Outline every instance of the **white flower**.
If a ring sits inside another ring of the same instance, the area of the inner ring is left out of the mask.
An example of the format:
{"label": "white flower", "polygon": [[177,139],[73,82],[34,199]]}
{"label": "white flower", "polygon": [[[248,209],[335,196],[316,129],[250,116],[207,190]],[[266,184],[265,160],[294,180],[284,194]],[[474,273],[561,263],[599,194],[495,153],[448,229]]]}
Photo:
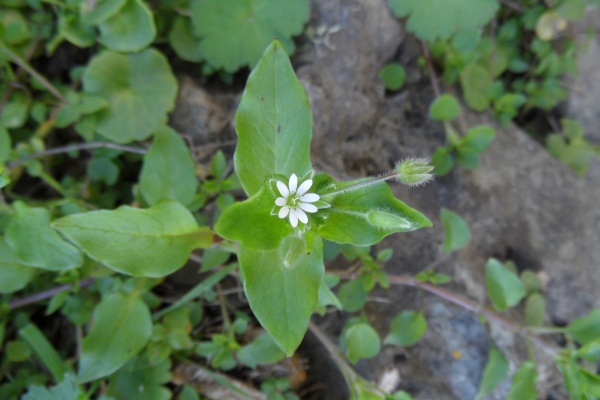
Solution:
{"label": "white flower", "polygon": [[312,193],[306,193],[312,185],[313,181],[309,179],[305,181],[297,188],[298,180],[296,175],[292,173],[287,186],[284,182],[276,181],[277,187],[282,197],[278,197],[275,201],[275,205],[282,207],[279,211],[278,216],[283,219],[289,215],[289,220],[293,228],[298,226],[298,221],[308,224],[308,218],[305,212],[312,213],[317,212],[318,208],[312,204],[320,199],[319,195]]}

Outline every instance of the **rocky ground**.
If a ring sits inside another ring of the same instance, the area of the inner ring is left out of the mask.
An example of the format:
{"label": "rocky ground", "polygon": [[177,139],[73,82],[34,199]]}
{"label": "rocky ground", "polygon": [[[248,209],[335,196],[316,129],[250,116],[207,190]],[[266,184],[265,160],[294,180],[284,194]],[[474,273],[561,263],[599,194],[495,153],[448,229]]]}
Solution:
{"label": "rocky ground", "polygon": [[[449,288],[481,304],[489,304],[484,286],[484,264],[489,257],[514,260],[519,268],[534,270],[545,283],[544,292],[547,302],[546,324],[562,326],[600,306],[600,162],[594,160],[585,178],[579,178],[516,125],[499,126],[490,114],[474,113],[463,107],[462,122],[467,127],[485,123],[497,128],[496,140],[482,157],[481,166],[473,172],[458,168],[425,187],[409,189],[392,184],[396,196],[426,214],[434,223],[434,228],[389,237],[380,246],[394,248],[394,255],[387,267],[392,274],[415,274],[435,262],[437,271],[453,276]],[[406,157],[429,156],[444,142],[443,126],[428,119],[427,110],[434,96],[428,79],[416,64],[420,44],[404,31],[403,24],[391,15],[384,0],[314,0],[312,4],[311,26],[323,27],[324,34],[306,43],[292,61],[311,101],[314,117],[313,166],[338,178],[355,178],[389,170],[395,162]],[[387,291],[377,291],[374,295],[388,298],[390,302],[368,302],[366,315],[382,336],[386,336],[392,318],[403,309],[423,310],[429,324],[428,332],[417,345],[404,349],[384,345],[378,358],[359,362],[356,369],[367,378],[380,383],[385,376],[392,390],[405,389],[417,399],[474,399],[492,341],[510,358],[510,374],[527,358],[527,347],[522,339],[500,327],[492,326],[488,333],[476,316],[437,297],[411,288],[393,287]],[[180,131],[193,137],[198,144],[225,143],[229,152],[233,151],[233,117],[240,93],[225,89],[205,88],[190,75],[182,74],[178,106],[172,116],[172,124]],[[581,120],[591,140],[600,143],[600,104],[597,97],[600,81],[600,40],[590,41],[588,53],[580,56],[581,75],[574,83],[567,113]],[[442,259],[443,230],[439,216],[442,206],[455,211],[468,222],[472,230],[472,239],[466,248]],[[544,398],[561,399],[566,397],[551,358],[537,351],[539,390]],[[407,84],[399,93],[387,94],[377,75],[380,68],[392,61],[401,62],[407,69]],[[316,321],[334,340],[348,314],[335,312]],[[507,379],[489,398],[503,400],[511,384]],[[518,321],[522,319],[522,307],[507,314]],[[344,384],[333,375],[331,387]],[[333,391],[321,398],[334,399]],[[211,153],[210,145],[202,150]]]}

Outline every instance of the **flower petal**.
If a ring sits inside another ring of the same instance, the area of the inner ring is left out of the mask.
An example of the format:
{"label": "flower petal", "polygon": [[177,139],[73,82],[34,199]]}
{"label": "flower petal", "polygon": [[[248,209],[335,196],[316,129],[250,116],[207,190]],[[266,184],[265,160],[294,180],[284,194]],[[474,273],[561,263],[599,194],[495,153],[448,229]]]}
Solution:
{"label": "flower petal", "polygon": [[297,185],[298,180],[296,175],[294,174],[292,174],[289,180],[289,192],[292,194],[296,193]]}
{"label": "flower petal", "polygon": [[279,181],[276,182],[278,189],[283,197],[287,199],[289,197],[290,193],[287,187],[283,182]]}
{"label": "flower petal", "polygon": [[287,199],[283,197],[280,197],[275,200],[275,204],[278,206],[285,206],[287,202]]}
{"label": "flower petal", "polygon": [[291,224],[293,228],[297,227],[298,223],[297,209],[291,209],[289,213],[289,219]]}
{"label": "flower petal", "polygon": [[306,214],[300,209],[295,209],[292,211],[294,211],[298,219],[305,224],[309,223],[308,222],[308,218]]}
{"label": "flower petal", "polygon": [[303,203],[301,202],[298,204],[299,208],[300,208],[305,211],[310,213],[314,213],[318,211],[318,209],[317,207],[313,205],[308,203]]}
{"label": "flower petal", "polygon": [[320,198],[320,196],[316,194],[312,193],[307,193],[299,197],[302,202],[306,202],[310,203],[318,201]]}
{"label": "flower petal", "polygon": [[286,205],[284,205],[279,212],[278,216],[280,217],[278,218],[285,218],[288,214],[290,211],[290,207]]}
{"label": "flower petal", "polygon": [[313,181],[309,179],[309,180],[303,182],[300,186],[297,191],[297,193],[299,196],[303,196],[310,188],[312,185]]}

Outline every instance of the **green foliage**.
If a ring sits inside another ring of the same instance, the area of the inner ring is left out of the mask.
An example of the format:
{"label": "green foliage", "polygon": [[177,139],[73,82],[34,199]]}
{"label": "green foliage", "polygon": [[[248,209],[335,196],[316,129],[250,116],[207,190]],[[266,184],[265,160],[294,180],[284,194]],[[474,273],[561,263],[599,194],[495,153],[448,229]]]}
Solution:
{"label": "green foliage", "polygon": [[83,349],[79,364],[79,372],[78,381],[87,382],[110,375],[121,367],[129,360],[143,349],[150,338],[152,331],[152,320],[147,305],[136,295],[126,295],[115,293],[102,300],[96,307],[94,311],[94,325],[82,343]]}
{"label": "green foliage", "polygon": [[446,132],[449,140],[450,144],[446,146],[438,148],[434,153],[432,157],[432,162],[435,168],[434,171],[438,176],[447,174],[453,168],[455,161],[462,167],[470,170],[479,167],[480,156],[489,146],[495,137],[495,130],[489,126],[483,125],[470,128],[462,138],[452,129]]}
{"label": "green foliage", "polygon": [[427,329],[427,323],[422,313],[414,311],[403,311],[392,320],[390,331],[384,341],[385,344],[393,344],[399,346],[407,347],[413,345],[418,342],[425,333]]}
{"label": "green foliage", "polygon": [[597,339],[600,338],[600,309],[594,309],[587,316],[579,318],[572,322],[567,328],[567,332],[579,343],[583,345],[588,344]]}
{"label": "green foliage", "polygon": [[[165,199],[175,200],[184,205],[189,205],[196,195],[197,185],[194,162],[189,150],[180,136],[169,128],[165,127],[156,132],[152,146],[145,156],[140,178],[140,192],[149,205],[154,205],[159,201]],[[172,180],[171,177],[178,177]]]}
{"label": "green foliage", "polygon": [[96,211],[64,217],[53,222],[52,226],[83,250],[90,257],[118,272],[135,276],[158,277],[168,275],[183,266],[192,250],[209,246],[212,242],[212,234],[208,228],[198,226],[192,215],[179,203],[168,200],[164,200],[145,210],[124,206],[112,211]]}
{"label": "green foliage", "polygon": [[507,400],[534,400],[538,397],[535,385],[537,374],[536,369],[534,364],[530,362],[525,362],[515,373],[512,382],[512,386],[507,396]]}
{"label": "green foliage", "polygon": [[561,133],[554,133],[547,136],[546,143],[548,150],[552,155],[573,169],[579,176],[584,176],[595,153],[595,148],[585,138],[581,125],[576,121],[568,119],[563,119],[561,123],[563,130]]}
{"label": "green foliage", "polygon": [[448,94],[444,94],[437,98],[431,105],[429,109],[429,116],[433,119],[439,121],[449,121],[455,119],[459,115],[460,111],[460,107],[457,101],[453,96]]}
{"label": "green foliage", "polygon": [[23,400],[54,400],[77,399],[81,398],[84,394],[81,388],[77,384],[75,376],[72,374],[67,374],[61,382],[55,386],[48,389],[42,386],[32,385],[22,399]]}
{"label": "green foliage", "polygon": [[280,174],[288,177],[294,173],[301,177],[311,170],[309,150],[312,133],[312,117],[306,92],[296,77],[282,44],[274,42],[266,50],[263,57],[250,75],[236,115],[236,130],[239,137],[234,158],[236,172],[246,193],[250,196],[258,192],[264,185],[265,180],[269,174]]}
{"label": "green foliage", "polygon": [[108,389],[108,393],[116,399],[168,400],[172,398],[172,393],[164,385],[170,382],[172,378],[170,372],[171,364],[168,359],[153,364],[145,354],[140,354],[129,361],[112,376],[110,382]]}
{"label": "green foliage", "polygon": [[377,355],[380,351],[381,343],[379,336],[375,330],[366,322],[356,322],[358,323],[353,323],[346,327],[342,335],[343,344],[346,349],[346,353],[349,359],[352,363],[356,363],[359,359],[371,358]]}
{"label": "green foliage", "polygon": [[[200,40],[198,45],[199,53],[215,69],[223,69],[228,72],[234,72],[241,67],[245,66],[254,67],[257,63],[266,47],[276,38],[281,42],[279,50],[292,54],[296,48],[290,37],[300,34],[309,17],[309,0],[251,0],[242,2],[235,0],[206,0],[192,3],[192,22],[195,34]],[[271,173],[280,172],[271,169]]]}
{"label": "green foliage", "polygon": [[239,350],[237,354],[237,358],[239,362],[251,368],[255,368],[259,365],[268,365],[280,361],[286,356],[268,334],[264,333],[258,336],[250,343]]}
{"label": "green foliage", "polygon": [[442,208],[441,213],[441,217],[444,228],[444,237],[443,248],[444,252],[449,253],[453,251],[458,250],[466,246],[470,238],[470,229],[464,219],[457,214],[447,209]]}
{"label": "green foliage", "polygon": [[477,398],[488,396],[505,378],[508,372],[509,365],[504,355],[495,347],[493,345],[490,349],[488,360],[485,367],[478,391]]}
{"label": "green foliage", "polygon": [[490,258],[486,265],[486,288],[494,306],[498,311],[503,311],[518,304],[525,295],[525,290],[523,285],[517,276],[506,268],[503,264],[494,258]]}
{"label": "green foliage", "polygon": [[82,78],[84,92],[105,99],[110,106],[93,115],[95,127],[94,131],[112,141],[116,143],[128,143],[133,141],[146,139],[163,127],[167,120],[167,113],[173,109],[178,86],[166,58],[159,52],[152,48],[148,48],[142,52],[126,55],[110,51],[105,51],[94,57],[86,68]]}
{"label": "green foliage", "polygon": [[406,79],[406,72],[403,66],[399,64],[395,63],[391,63],[382,68],[379,72],[379,77],[383,83],[387,90],[396,91],[403,87]]}
{"label": "green foliage", "polygon": [[479,29],[490,21],[498,9],[498,3],[494,0],[408,0],[389,0],[390,7],[395,15],[400,18],[408,17],[407,29],[421,39],[431,42],[437,39],[449,39],[455,32]]}

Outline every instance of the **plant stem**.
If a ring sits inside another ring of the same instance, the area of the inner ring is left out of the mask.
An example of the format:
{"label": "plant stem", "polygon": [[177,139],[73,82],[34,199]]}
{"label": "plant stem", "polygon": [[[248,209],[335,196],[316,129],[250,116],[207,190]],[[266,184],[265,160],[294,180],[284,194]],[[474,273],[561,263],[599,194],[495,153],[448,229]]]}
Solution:
{"label": "plant stem", "polygon": [[32,159],[42,158],[51,155],[59,154],[83,150],[90,150],[100,148],[105,148],[119,150],[139,154],[146,154],[147,150],[139,147],[128,146],[107,142],[92,142],[88,143],[82,143],[76,144],[53,148],[39,152],[30,154],[7,165],[11,168],[17,167]]}
{"label": "plant stem", "polygon": [[4,45],[4,43],[0,42],[0,50],[7,54],[12,60],[16,64],[24,70],[28,72],[31,76],[37,80],[50,92],[62,102],[67,102],[66,98],[63,95],[54,85],[41,74],[30,65],[27,61],[23,59],[17,54]]}
{"label": "plant stem", "polygon": [[462,307],[510,330],[531,340],[532,342],[555,358],[559,352],[555,346],[538,335],[528,328],[486,307],[480,305],[455,293],[433,284],[425,282],[421,282],[410,276],[402,276],[388,275],[390,283],[407,286],[417,287],[440,297]]}
{"label": "plant stem", "polygon": [[[12,300],[8,305],[10,310],[14,310],[34,303],[40,301],[50,298],[61,292],[69,290],[73,288],[73,284],[64,284],[47,290],[27,296],[23,298]],[[78,282],[78,287],[81,288],[88,286],[95,282],[95,278],[86,278]]]}
{"label": "plant stem", "polygon": [[421,41],[422,50],[424,58],[425,58],[429,73],[432,85],[436,98],[440,96],[441,92],[433,64],[428,48],[425,42]]}
{"label": "plant stem", "polygon": [[336,195],[342,193],[347,192],[365,187],[396,178],[398,176],[398,172],[395,169],[383,174],[378,176],[365,178],[359,182],[355,184],[334,189],[333,191],[328,192],[321,195],[322,198],[326,198],[328,196]]}

